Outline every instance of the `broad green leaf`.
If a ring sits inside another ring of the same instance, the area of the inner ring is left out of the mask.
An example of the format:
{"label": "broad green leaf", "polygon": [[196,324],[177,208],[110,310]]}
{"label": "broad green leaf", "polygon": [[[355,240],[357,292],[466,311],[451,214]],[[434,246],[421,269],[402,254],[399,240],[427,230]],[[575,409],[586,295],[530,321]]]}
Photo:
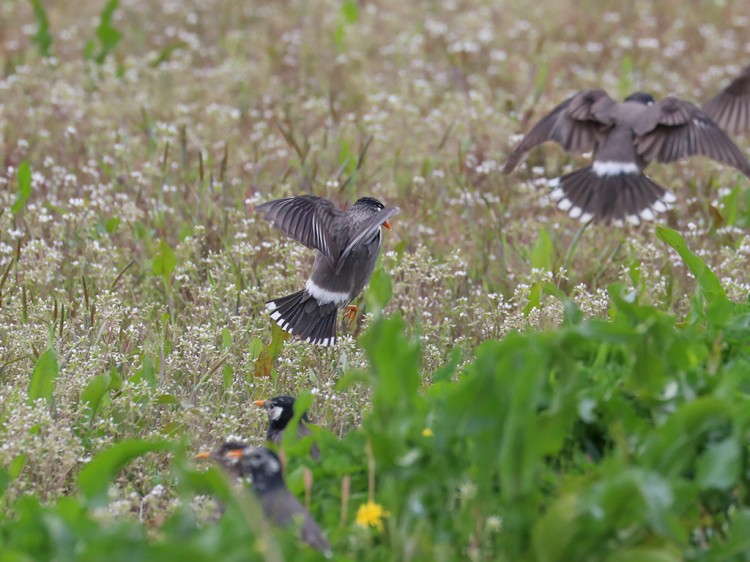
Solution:
{"label": "broad green leaf", "polygon": [[232,366],[225,363],[222,368],[222,372],[224,387],[227,390],[231,388],[233,382],[234,376],[234,370]]}
{"label": "broad green leaf", "polygon": [[656,231],[658,237],[677,251],[685,264],[694,276],[708,301],[717,300],[726,300],[726,294],[717,277],[700,258],[693,253],[688,247],[684,239],[680,233],[672,229],[661,226],[657,226]]}
{"label": "broad green leaf", "polygon": [[33,9],[37,27],[36,32],[32,37],[32,42],[36,44],[42,57],[50,57],[52,53],[51,47],[53,42],[53,38],[49,28],[49,23],[46,11],[42,0],[30,0]]}
{"label": "broad green leaf", "polygon": [[271,327],[272,333],[271,343],[264,347],[255,361],[253,376],[263,378],[271,376],[273,368],[273,361],[281,352],[285,341],[289,339],[289,334],[283,330],[274,322]]}
{"label": "broad green leaf", "polygon": [[57,376],[59,371],[59,367],[56,355],[52,349],[47,349],[39,358],[34,368],[31,379],[28,394],[30,402],[42,398],[50,402],[52,401],[53,393]]}
{"label": "broad green leaf", "polygon": [[368,311],[375,315],[380,315],[392,296],[392,284],[390,276],[386,273],[384,269],[381,267],[373,271],[365,297]]}
{"label": "broad green leaf", "polygon": [[684,558],[680,551],[674,548],[664,547],[655,547],[644,546],[640,547],[636,547],[620,550],[605,558],[606,562],[682,562]]}
{"label": "broad green leaf", "polygon": [[144,353],[141,359],[141,368],[131,377],[130,381],[134,383],[144,380],[152,387],[155,387],[157,382],[156,377],[156,370],[153,357],[149,353]]}
{"label": "broad green leaf", "polygon": [[30,165],[28,161],[23,161],[19,166],[17,172],[17,179],[18,189],[16,198],[11,208],[11,210],[14,215],[19,213],[24,207],[32,192],[32,177]]}
{"label": "broad green leaf", "polygon": [[725,541],[716,543],[708,560],[714,562],[730,562],[743,560],[747,560],[747,553],[750,552],[750,509],[743,507],[733,514],[730,521],[728,530],[721,534],[726,537]]}
{"label": "broad green leaf", "polygon": [[547,271],[552,271],[553,263],[553,253],[554,249],[551,237],[546,229],[542,227],[539,230],[539,234],[537,240],[532,249],[531,254],[531,266],[534,268]]}
{"label": "broad green leaf", "polygon": [[721,441],[710,444],[697,460],[696,471],[696,481],[702,489],[711,489],[728,490],[733,488],[737,483],[742,470],[742,448],[736,437],[731,436]]}
{"label": "broad green leaf", "polygon": [[9,472],[10,476],[14,479],[18,477],[23,469],[26,465],[28,459],[26,453],[21,453],[14,458],[9,467]]}
{"label": "broad green leaf", "polygon": [[353,24],[358,22],[359,16],[358,4],[356,0],[344,0],[341,7],[341,14],[344,20],[348,24]]}
{"label": "broad green leaf", "polygon": [[105,222],[105,228],[107,233],[112,234],[116,233],[121,223],[121,217],[112,217]]}
{"label": "broad green leaf", "polygon": [[632,57],[626,54],[622,58],[620,62],[620,76],[617,85],[618,97],[623,99],[634,91],[632,78],[633,70],[633,61]]}
{"label": "broad green leaf", "polygon": [[573,494],[560,496],[534,524],[532,534],[532,542],[535,554],[539,562],[568,562],[566,554],[570,541],[574,539],[576,527],[576,506],[578,498]]}
{"label": "broad green leaf", "polygon": [[95,32],[95,38],[87,42],[84,51],[85,58],[90,59],[94,59],[96,63],[101,64],[105,61],[110,52],[118,45],[122,38],[122,33],[112,25],[113,16],[119,5],[119,0],[109,0],[100,14],[99,23]]}
{"label": "broad green leaf", "polygon": [[90,412],[90,419],[93,420],[97,413],[102,399],[105,394],[109,390],[111,382],[111,376],[109,372],[108,373],[95,376],[86,386],[81,393],[81,401],[89,406]]}
{"label": "broad green leaf", "polygon": [[167,441],[149,441],[138,439],[130,439],[118,443],[94,457],[80,472],[78,478],[78,484],[81,492],[87,500],[96,504],[106,503],[107,490],[121,468],[136,458],[150,452],[170,451],[174,448],[173,444]]}
{"label": "broad green leaf", "polygon": [[153,275],[160,276],[164,279],[165,284],[169,284],[173,272],[177,264],[177,261],[173,250],[165,240],[161,240],[159,247],[159,249],[153,259],[152,266]]}
{"label": "broad green leaf", "polygon": [[262,339],[255,337],[250,342],[248,346],[248,353],[249,359],[254,360],[258,358],[263,350],[264,346]]}
{"label": "broad green leaf", "polygon": [[228,328],[224,328],[221,333],[222,344],[222,348],[226,350],[231,349],[232,345],[232,336],[231,332]]}

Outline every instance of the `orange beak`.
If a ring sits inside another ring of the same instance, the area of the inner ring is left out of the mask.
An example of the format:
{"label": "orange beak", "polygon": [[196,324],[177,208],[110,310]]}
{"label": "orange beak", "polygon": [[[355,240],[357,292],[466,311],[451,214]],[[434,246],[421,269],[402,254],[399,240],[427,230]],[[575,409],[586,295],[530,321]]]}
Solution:
{"label": "orange beak", "polygon": [[228,457],[238,459],[242,457],[243,455],[242,449],[235,449],[227,452],[226,455]]}
{"label": "orange beak", "polygon": [[265,400],[258,400],[254,402],[255,405],[259,407],[263,407],[265,404]]}
{"label": "orange beak", "polygon": [[386,229],[391,230],[391,226],[388,220],[383,223],[383,225]]}
{"label": "orange beak", "polygon": [[211,453],[207,451],[203,451],[203,452],[198,453],[195,458],[201,460],[205,460],[210,458],[211,457]]}

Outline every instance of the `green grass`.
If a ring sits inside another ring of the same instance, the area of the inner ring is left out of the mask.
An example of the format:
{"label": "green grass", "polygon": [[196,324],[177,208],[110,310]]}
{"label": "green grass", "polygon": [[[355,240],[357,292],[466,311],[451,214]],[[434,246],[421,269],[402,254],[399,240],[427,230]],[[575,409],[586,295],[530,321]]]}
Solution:
{"label": "green grass", "polygon": [[[313,466],[312,509],[342,560],[745,560],[747,528],[747,278],[749,203],[746,178],[702,159],[649,168],[653,178],[678,194],[677,206],[656,224],[624,229],[580,225],[552,207],[545,182],[581,163],[553,145],[532,152],[513,176],[500,173],[515,136],[575,90],[599,85],[618,97],[633,88],[705,101],[747,60],[747,21],[742,3],[623,3],[343,2],[132,2],[79,2],[75,12],[59,2],[0,2],[0,356],[0,544],[19,559],[96,559],[104,552],[125,552],[134,559],[215,558],[315,559],[288,534],[258,529],[257,506],[231,492],[218,471],[195,467],[191,455],[233,435],[260,445],[266,418],[251,402],[277,393],[310,394],[324,462]],[[369,293],[357,302],[367,312],[332,351],[284,340],[263,311],[263,301],[301,288],[314,256],[258,219],[252,208],[263,200],[308,191],[347,206],[364,194],[400,206]],[[375,499],[391,512],[381,533],[355,525],[356,509],[369,495],[372,473]],[[304,446],[289,443],[289,485],[303,498]],[[224,497],[231,515],[218,522],[211,496]],[[271,550],[258,552],[251,537],[261,537]]]}

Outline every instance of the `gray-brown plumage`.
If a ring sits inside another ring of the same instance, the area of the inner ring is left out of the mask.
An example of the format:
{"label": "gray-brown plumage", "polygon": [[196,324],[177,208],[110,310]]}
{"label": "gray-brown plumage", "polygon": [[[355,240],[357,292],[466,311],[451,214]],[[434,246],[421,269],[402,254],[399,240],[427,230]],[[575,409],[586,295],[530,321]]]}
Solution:
{"label": "gray-brown plumage", "polygon": [[267,301],[266,307],[274,321],[284,330],[311,343],[324,346],[334,345],[336,338],[337,309],[347,306],[361,292],[371,276],[380,250],[382,226],[390,227],[388,220],[400,211],[397,207],[387,208],[379,201],[370,197],[362,197],[348,210],[342,211],[325,199],[310,195],[304,195],[267,202],[257,207],[258,211],[277,228],[306,246],[317,250],[312,272],[303,290],[287,296]]}
{"label": "gray-brown plumage", "polygon": [[[274,443],[280,446],[283,437],[283,433],[287,426],[294,416],[294,405],[296,400],[293,396],[283,395],[268,399],[255,401],[255,405],[267,409],[269,423],[266,435],[266,440]],[[306,422],[310,421],[306,411],[302,416],[297,427],[297,438],[300,439],[312,434]],[[320,452],[316,443],[313,443],[310,453],[313,459],[318,460],[320,457]]]}
{"label": "gray-brown plumage", "polygon": [[561,210],[568,211],[570,216],[585,222],[589,221],[639,224],[641,220],[653,219],[656,213],[666,211],[676,198],[642,173],[651,161],[670,162],[694,155],[702,155],[736,168],[750,178],[750,163],[737,146],[701,109],[689,102],[670,96],[656,103],[650,95],[638,92],[631,95],[622,103],[615,102],[602,89],[592,89],[579,92],[558,106],[540,121],[513,150],[504,169],[505,174],[513,171],[528,150],[548,140],[555,140],[568,151],[578,153],[593,151],[593,164],[550,181],[551,196]]}
{"label": "gray-brown plumage", "polygon": [[725,131],[732,134],[740,134],[750,132],[750,64],[718,94],[703,106],[704,112],[720,127]]}
{"label": "gray-brown plumage", "polygon": [[321,530],[308,511],[286,487],[281,470],[281,463],[276,454],[266,448],[250,446],[235,442],[227,442],[210,455],[215,459],[233,475],[243,477],[250,477],[253,489],[261,504],[265,514],[273,523],[280,527],[299,526],[301,539],[327,556],[331,555],[330,545]]}

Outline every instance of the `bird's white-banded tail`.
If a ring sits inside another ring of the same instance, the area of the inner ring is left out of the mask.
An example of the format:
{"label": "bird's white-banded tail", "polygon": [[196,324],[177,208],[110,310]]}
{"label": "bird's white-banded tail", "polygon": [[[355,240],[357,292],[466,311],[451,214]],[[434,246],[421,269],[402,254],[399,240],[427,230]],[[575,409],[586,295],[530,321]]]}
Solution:
{"label": "bird's white-banded tail", "polygon": [[641,222],[655,219],[657,214],[667,211],[676,200],[675,196],[638,171],[632,172],[630,166],[610,166],[611,162],[606,162],[598,170],[591,166],[583,168],[550,181],[549,185],[552,189],[550,196],[560,210],[568,212],[569,216],[584,222],[591,221],[609,223],[617,225],[625,222],[636,225]]}
{"label": "bird's white-banded tail", "polygon": [[265,306],[271,317],[283,330],[304,340],[309,343],[326,347],[334,345],[336,341],[336,324],[338,307],[333,303],[321,303],[305,289],[284,297],[268,301]]}

